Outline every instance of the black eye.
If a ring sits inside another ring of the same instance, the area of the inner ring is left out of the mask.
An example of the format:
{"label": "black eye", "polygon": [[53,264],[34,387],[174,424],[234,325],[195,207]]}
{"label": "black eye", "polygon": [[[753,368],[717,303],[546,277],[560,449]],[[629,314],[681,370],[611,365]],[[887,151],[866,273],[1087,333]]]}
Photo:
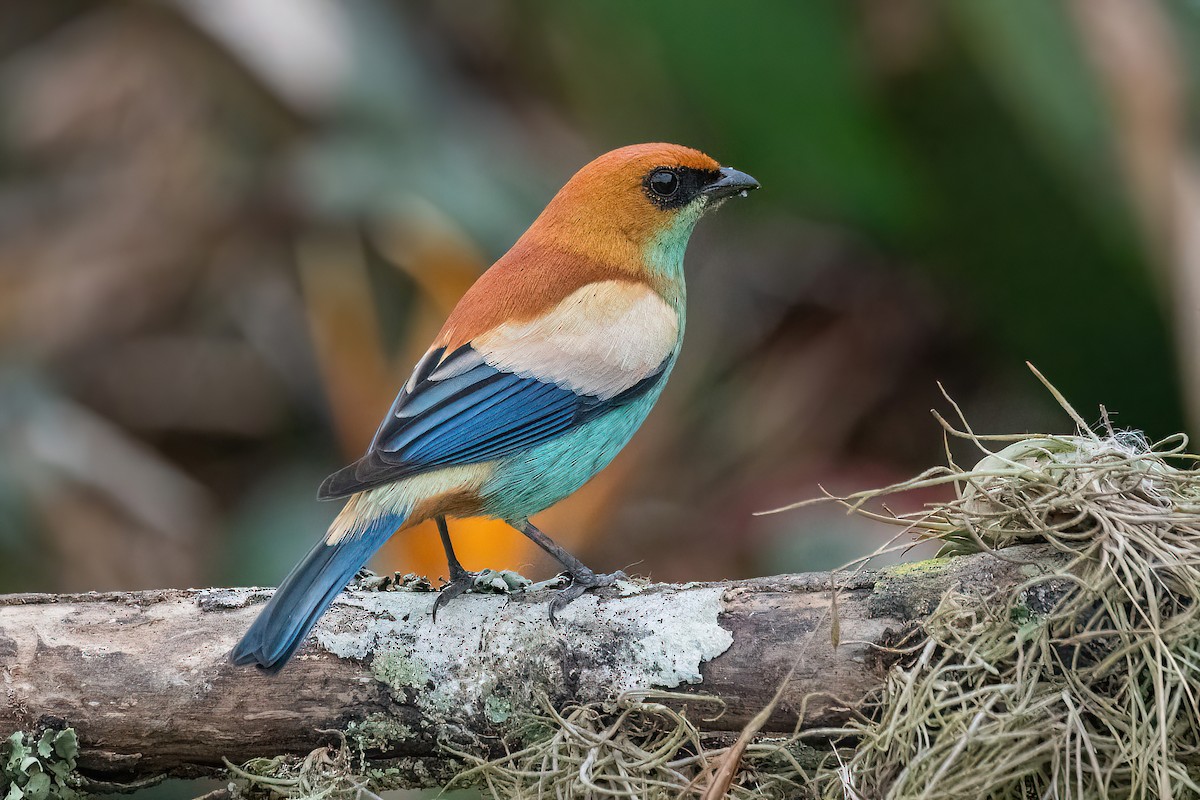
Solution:
{"label": "black eye", "polygon": [[656,171],[650,176],[649,183],[651,190],[660,197],[665,198],[670,198],[678,191],[680,182],[677,174],[667,169],[661,169]]}

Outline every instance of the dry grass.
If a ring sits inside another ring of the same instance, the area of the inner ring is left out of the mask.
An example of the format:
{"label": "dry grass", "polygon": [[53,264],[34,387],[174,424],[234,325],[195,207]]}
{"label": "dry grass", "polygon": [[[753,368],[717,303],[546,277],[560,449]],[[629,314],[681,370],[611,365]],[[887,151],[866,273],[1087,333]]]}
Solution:
{"label": "dry grass", "polygon": [[623,696],[607,709],[594,705],[569,707],[560,713],[547,704],[528,722],[546,731],[535,742],[498,760],[483,760],[464,752],[454,754],[474,765],[456,778],[455,785],[481,784],[492,797],[516,800],[603,798],[705,798],[711,776],[719,772],[727,755],[740,755],[740,764],[725,796],[732,798],[778,798],[808,796],[805,787],[812,765],[812,752],[801,747],[798,736],[716,746],[687,714],[660,701],[705,702],[717,699],[667,693],[642,693]]}
{"label": "dry grass", "polygon": [[[963,470],[954,463],[892,487],[837,499],[857,511],[898,492],[945,482],[956,486],[956,499],[892,521],[913,529],[918,537],[945,540],[944,553],[996,549],[1022,543],[1046,543],[1071,556],[1065,569],[1034,574],[1021,586],[987,595],[951,591],[909,644],[878,694],[864,710],[871,722],[854,725],[860,744],[836,780],[823,781],[828,798],[1176,798],[1200,796],[1200,479],[1182,434],[1151,445],[1137,432],[1093,431],[1059,394],[1047,385],[1079,427],[1073,436],[986,437],[975,434],[961,417],[961,430],[945,423],[948,434],[973,441],[985,454],[973,469]],[[993,442],[1009,443],[994,453],[987,445]]]}

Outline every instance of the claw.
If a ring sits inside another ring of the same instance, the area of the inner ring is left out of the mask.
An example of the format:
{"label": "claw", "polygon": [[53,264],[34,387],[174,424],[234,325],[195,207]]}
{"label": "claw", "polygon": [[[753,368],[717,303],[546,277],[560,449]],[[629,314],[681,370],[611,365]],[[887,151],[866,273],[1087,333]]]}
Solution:
{"label": "claw", "polygon": [[628,580],[627,575],[622,571],[605,574],[597,574],[589,570],[577,572],[571,575],[572,582],[564,589],[558,592],[549,605],[549,619],[552,626],[557,626],[557,614],[572,602],[580,597],[590,589],[610,587],[623,580]]}
{"label": "claw", "polygon": [[490,569],[485,569],[478,572],[469,572],[459,566],[451,564],[450,579],[441,589],[433,604],[432,619],[436,623],[437,612],[440,608],[466,592],[474,592],[484,594],[507,594],[526,591],[532,582],[517,573],[509,570],[497,571]]}
{"label": "claw", "polygon": [[450,581],[442,587],[435,599],[432,609],[432,621],[436,624],[438,610],[451,601],[465,593],[475,585],[478,574],[451,567]]}

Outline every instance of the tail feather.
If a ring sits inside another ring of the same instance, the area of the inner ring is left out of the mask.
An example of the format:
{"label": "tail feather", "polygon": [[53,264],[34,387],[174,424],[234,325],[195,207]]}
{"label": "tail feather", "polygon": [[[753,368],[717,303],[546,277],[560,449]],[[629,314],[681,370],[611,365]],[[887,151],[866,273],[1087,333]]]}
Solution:
{"label": "tail feather", "polygon": [[284,666],[304,641],[312,628],[334,599],[370,557],[403,523],[403,516],[386,514],[371,521],[360,534],[340,536],[330,545],[327,537],[318,542],[284,580],[246,633],[231,653],[231,660],[238,665],[256,664],[268,673],[274,674]]}

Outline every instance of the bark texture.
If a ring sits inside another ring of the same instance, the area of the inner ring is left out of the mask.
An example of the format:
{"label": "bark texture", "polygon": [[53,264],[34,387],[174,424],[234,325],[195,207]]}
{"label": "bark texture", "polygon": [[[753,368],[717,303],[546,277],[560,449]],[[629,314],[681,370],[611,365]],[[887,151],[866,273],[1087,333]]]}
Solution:
{"label": "bark texture", "polygon": [[[330,741],[333,731],[348,731],[377,747],[410,785],[440,785],[456,768],[439,743],[478,750],[493,746],[543,694],[554,703],[603,700],[623,691],[657,688],[720,697],[726,711],[704,730],[735,733],[765,705],[794,662],[799,666],[766,732],[790,732],[802,707],[805,727],[823,727],[844,721],[848,707],[880,683],[884,670],[876,645],[891,640],[932,611],[947,588],[984,592],[1022,581],[1061,558],[1045,547],[1021,547],[1004,551],[1004,559],[985,554],[924,562],[856,575],[836,574],[838,647],[831,640],[830,573],[806,574],[711,584],[630,586],[583,598],[564,610],[556,627],[547,622],[548,592],[465,596],[443,609],[435,626],[430,619],[433,592],[352,590],[344,593],[293,663],[275,677],[229,664],[228,653],[270,593],[255,589],[171,590],[108,594],[0,596],[0,735],[70,724],[80,736],[80,772],[101,780],[131,781],[159,775],[194,776],[259,755],[305,754]],[[711,718],[714,706],[697,701],[688,709]]]}

